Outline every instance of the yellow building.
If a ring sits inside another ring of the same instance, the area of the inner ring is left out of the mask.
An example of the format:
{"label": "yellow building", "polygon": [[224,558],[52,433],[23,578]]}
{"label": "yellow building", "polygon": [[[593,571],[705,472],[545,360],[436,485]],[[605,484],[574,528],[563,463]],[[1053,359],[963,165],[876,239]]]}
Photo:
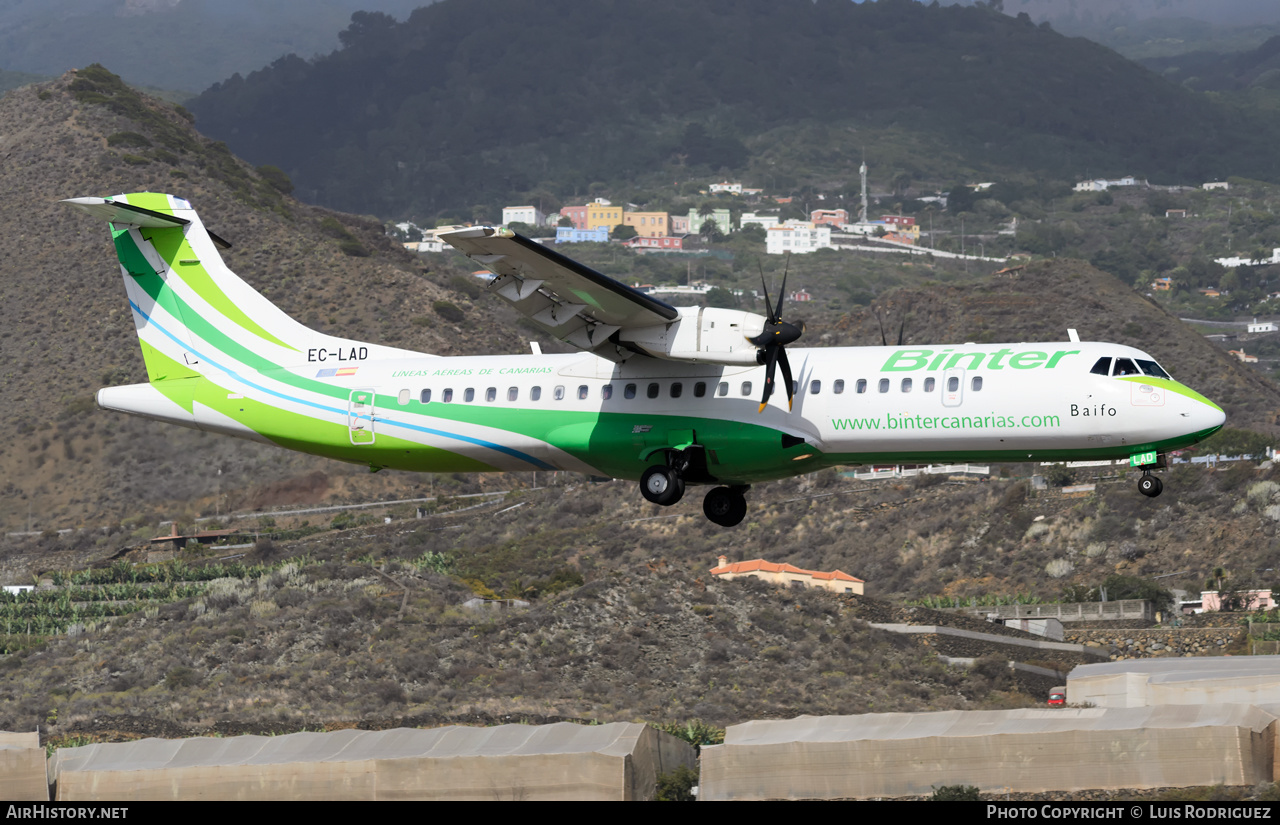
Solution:
{"label": "yellow building", "polygon": [[623,221],[625,225],[634,227],[640,237],[667,237],[670,233],[670,223],[667,212],[625,212]]}
{"label": "yellow building", "polygon": [[610,232],[617,226],[623,223],[623,208],[619,206],[608,206],[596,203],[587,204],[587,218],[586,229],[591,230],[604,227]]}

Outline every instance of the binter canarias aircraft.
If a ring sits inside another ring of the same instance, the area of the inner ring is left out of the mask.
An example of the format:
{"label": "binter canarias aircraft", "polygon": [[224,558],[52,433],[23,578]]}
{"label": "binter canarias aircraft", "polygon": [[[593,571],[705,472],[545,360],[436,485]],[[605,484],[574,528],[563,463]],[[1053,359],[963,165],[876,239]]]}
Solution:
{"label": "binter canarias aircraft", "polygon": [[708,485],[703,512],[716,524],[732,527],[744,519],[750,485],[839,465],[973,461],[1001,462],[1124,459],[1143,470],[1138,489],[1148,497],[1160,494],[1162,483],[1149,471],[1164,466],[1164,453],[1199,442],[1224,426],[1225,414],[1216,404],[1173,379],[1151,356],[1130,347],[1106,343],[1067,342],[911,347],[789,348],[803,329],[782,319],[783,292],[763,315],[727,309],[670,306],[508,230],[478,226],[449,232],[444,239],[495,274],[487,287],[548,333],[580,350],[574,353],[494,356],[443,357],[325,335],[297,323],[227,268],[216,247],[226,243],[205,229],[189,202],[167,194],[141,193],[66,202],[109,223],[149,378],[147,383],[100,389],[99,407],[369,466],[420,472],[564,470],[638,481],[643,497],[662,506],[677,503],[688,485]]}

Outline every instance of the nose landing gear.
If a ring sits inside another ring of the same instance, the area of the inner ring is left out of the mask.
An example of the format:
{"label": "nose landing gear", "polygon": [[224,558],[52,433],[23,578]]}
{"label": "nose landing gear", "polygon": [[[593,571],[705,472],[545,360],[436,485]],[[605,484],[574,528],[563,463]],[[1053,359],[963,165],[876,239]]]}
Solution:
{"label": "nose landing gear", "polygon": [[681,499],[684,493],[685,485],[682,475],[672,467],[660,465],[655,465],[646,469],[641,478],[640,485],[642,494],[648,501],[665,506],[673,505]]}

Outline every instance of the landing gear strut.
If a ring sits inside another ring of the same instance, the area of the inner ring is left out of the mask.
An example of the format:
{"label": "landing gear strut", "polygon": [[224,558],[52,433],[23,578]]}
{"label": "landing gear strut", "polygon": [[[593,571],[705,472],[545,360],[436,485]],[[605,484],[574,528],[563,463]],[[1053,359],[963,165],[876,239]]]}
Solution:
{"label": "landing gear strut", "polygon": [[1163,487],[1162,482],[1148,471],[1144,470],[1143,474],[1139,480],[1138,485],[1139,492],[1148,497],[1154,498],[1161,494]]}
{"label": "landing gear strut", "polygon": [[744,494],[749,487],[730,487],[722,486],[714,488],[705,496],[703,506],[704,514],[709,520],[718,525],[728,527],[737,525],[744,519],[747,509]]}

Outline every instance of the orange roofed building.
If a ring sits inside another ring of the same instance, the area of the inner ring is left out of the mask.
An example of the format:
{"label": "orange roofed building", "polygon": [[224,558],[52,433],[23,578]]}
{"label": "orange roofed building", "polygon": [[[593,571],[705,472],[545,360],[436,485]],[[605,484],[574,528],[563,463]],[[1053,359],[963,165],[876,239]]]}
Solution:
{"label": "orange roofed building", "polygon": [[863,595],[865,581],[840,571],[826,572],[805,570],[786,563],[771,563],[760,559],[730,563],[724,555],[718,557],[718,566],[710,570],[710,574],[726,581],[745,576],[755,577],[774,584],[796,587],[817,587],[840,593]]}

